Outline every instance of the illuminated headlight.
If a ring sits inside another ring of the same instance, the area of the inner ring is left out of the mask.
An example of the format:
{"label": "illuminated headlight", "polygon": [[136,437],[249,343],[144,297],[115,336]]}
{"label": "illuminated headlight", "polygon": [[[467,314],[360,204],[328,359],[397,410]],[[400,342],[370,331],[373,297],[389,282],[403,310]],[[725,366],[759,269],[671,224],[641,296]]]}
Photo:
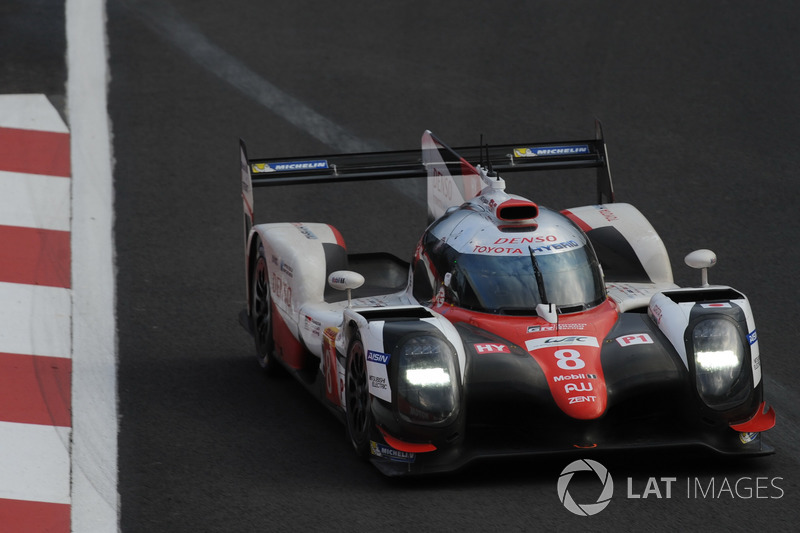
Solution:
{"label": "illuminated headlight", "polygon": [[398,353],[398,407],[400,415],[406,420],[417,423],[434,423],[444,421],[453,414],[458,404],[458,392],[455,363],[455,355],[449,344],[439,337],[428,335],[410,337],[400,347]]}
{"label": "illuminated headlight", "polygon": [[741,363],[740,355],[731,350],[724,350],[715,352],[711,351],[707,352],[696,352],[696,360],[698,367],[705,371],[711,372],[728,370],[737,368]]}
{"label": "illuminated headlight", "polygon": [[443,368],[436,367],[432,368],[410,369],[406,370],[406,382],[411,385],[424,387],[429,386],[439,386],[448,385],[450,382],[450,374]]}
{"label": "illuminated headlight", "polygon": [[748,392],[743,363],[746,352],[742,338],[734,322],[723,318],[707,318],[696,324],[692,332],[696,380],[697,389],[704,402],[710,407],[720,409],[726,408],[744,400]]}

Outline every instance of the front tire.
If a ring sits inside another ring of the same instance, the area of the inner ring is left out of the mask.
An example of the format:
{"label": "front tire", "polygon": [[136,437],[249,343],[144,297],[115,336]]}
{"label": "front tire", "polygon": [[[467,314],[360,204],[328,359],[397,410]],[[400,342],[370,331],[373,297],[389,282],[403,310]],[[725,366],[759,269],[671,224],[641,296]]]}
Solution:
{"label": "front tire", "polygon": [[251,324],[255,340],[256,356],[259,364],[265,372],[272,374],[276,371],[278,364],[274,354],[275,344],[273,334],[273,308],[271,298],[267,260],[263,244],[259,241],[257,249],[257,254],[254,264],[251,282]]}
{"label": "front tire", "polygon": [[357,454],[364,458],[369,457],[370,435],[374,423],[371,408],[371,397],[368,386],[368,377],[365,351],[361,338],[357,336],[351,341],[348,351],[346,361],[345,391],[347,431],[352,445]]}

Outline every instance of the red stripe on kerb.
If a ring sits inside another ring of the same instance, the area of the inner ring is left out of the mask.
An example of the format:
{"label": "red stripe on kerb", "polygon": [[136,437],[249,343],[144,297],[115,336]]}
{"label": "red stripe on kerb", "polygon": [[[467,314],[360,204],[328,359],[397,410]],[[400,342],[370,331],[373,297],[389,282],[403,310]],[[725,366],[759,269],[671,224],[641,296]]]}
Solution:
{"label": "red stripe on kerb", "polygon": [[0,281],[6,282],[70,288],[70,265],[71,259],[70,232],[11,226],[0,226]]}
{"label": "red stripe on kerb", "polygon": [[0,170],[14,172],[69,177],[71,173],[70,148],[70,134],[62,133],[6,128],[0,128]]}
{"label": "red stripe on kerb", "polygon": [[8,422],[71,427],[71,360],[66,358],[0,353],[0,420]]}
{"label": "red stripe on kerb", "polygon": [[62,504],[5,499],[0,499],[0,527],[3,531],[33,533],[70,533],[70,504]]}

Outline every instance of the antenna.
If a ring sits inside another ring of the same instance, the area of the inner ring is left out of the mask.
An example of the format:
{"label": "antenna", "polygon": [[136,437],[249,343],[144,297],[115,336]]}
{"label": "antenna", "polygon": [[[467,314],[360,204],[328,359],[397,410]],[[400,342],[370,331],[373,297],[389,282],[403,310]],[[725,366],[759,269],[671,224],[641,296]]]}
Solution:
{"label": "antenna", "polygon": [[487,161],[486,166],[488,171],[487,174],[488,177],[497,178],[499,179],[498,175],[493,170],[491,158],[489,154],[489,146],[488,142],[484,143],[483,140],[483,134],[481,134],[481,159],[483,159],[483,152],[485,148],[486,160]]}

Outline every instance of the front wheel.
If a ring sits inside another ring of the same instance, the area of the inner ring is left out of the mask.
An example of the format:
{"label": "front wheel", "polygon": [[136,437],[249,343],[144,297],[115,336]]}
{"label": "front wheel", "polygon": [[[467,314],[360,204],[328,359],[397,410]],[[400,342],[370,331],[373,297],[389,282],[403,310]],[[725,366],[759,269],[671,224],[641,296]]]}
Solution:
{"label": "front wheel", "polygon": [[369,453],[370,439],[370,432],[373,425],[373,418],[371,408],[371,397],[368,386],[368,378],[365,353],[363,343],[357,335],[351,342],[348,351],[346,361],[345,391],[347,431],[351,442],[357,454],[362,457],[367,457]]}
{"label": "front wheel", "polygon": [[274,373],[278,364],[274,355],[275,344],[273,335],[272,304],[269,283],[268,267],[263,244],[259,242],[251,282],[251,324],[255,339],[256,357],[261,367],[268,373]]}

